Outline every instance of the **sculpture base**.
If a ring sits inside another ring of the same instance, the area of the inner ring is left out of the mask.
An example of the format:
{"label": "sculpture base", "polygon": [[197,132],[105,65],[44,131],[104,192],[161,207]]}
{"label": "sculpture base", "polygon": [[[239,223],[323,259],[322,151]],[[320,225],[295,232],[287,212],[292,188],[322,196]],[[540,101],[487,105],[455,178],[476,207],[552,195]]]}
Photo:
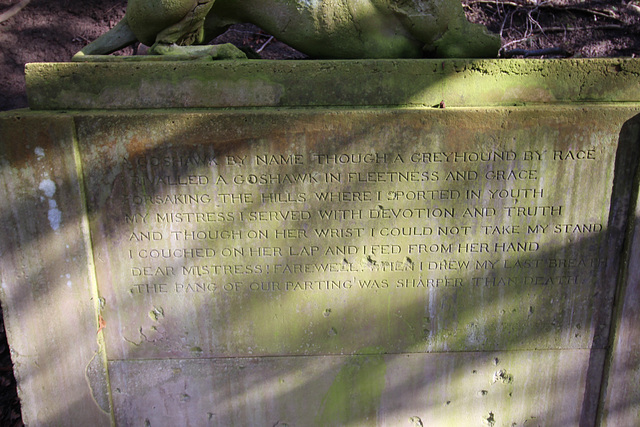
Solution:
{"label": "sculpture base", "polygon": [[204,63],[31,64],[27,69],[31,110],[0,115],[2,180],[7,197],[2,209],[2,303],[27,425],[233,425],[459,425],[536,423],[542,425],[632,425],[638,402],[636,389],[638,328],[632,315],[639,290],[638,168],[640,153],[640,94],[633,76],[640,60],[542,61],[339,61]]}

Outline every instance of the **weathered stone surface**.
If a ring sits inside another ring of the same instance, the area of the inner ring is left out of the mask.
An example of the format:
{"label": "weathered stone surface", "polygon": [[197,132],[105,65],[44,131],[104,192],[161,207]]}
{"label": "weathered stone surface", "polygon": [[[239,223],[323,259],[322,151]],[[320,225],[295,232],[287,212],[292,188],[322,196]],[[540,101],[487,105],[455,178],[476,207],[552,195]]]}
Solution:
{"label": "weathered stone surface", "polygon": [[414,352],[605,347],[608,336],[609,320],[624,229],[627,205],[611,194],[629,189],[632,175],[621,168],[614,173],[615,155],[631,159],[638,132],[621,139],[619,129],[638,111],[614,108],[543,108],[518,109],[313,112],[254,112],[186,114],[148,114],[132,116],[90,115],[77,118],[82,160],[87,167],[87,191],[100,295],[105,298],[106,341],[109,359],[353,353],[374,345],[386,352]]}
{"label": "weathered stone surface", "polygon": [[640,390],[637,386],[640,382],[640,326],[638,322],[640,318],[640,256],[640,202],[637,184],[632,194],[634,198],[631,212],[629,216],[630,220],[627,238],[626,257],[629,261],[621,273],[621,282],[618,294],[611,340],[612,351],[605,375],[605,387],[603,397],[603,408],[601,421],[603,426],[636,425],[640,423]]}
{"label": "weathered stone surface", "polygon": [[98,303],[82,193],[77,171],[73,121],[70,117],[19,113],[4,114],[0,119],[0,171],[3,198],[0,226],[0,267],[2,307],[23,411],[23,419],[26,425],[110,425],[110,403],[103,346],[98,335],[97,309]]}
{"label": "weathered stone surface", "polygon": [[640,71],[638,60],[615,58],[611,59],[555,60],[375,60],[343,61],[253,61],[183,62],[61,63],[31,64],[26,65],[27,92],[30,108],[47,110],[64,109],[204,108],[255,107],[409,106],[426,107],[438,106],[442,100],[447,107],[464,106],[521,105],[525,103],[602,102],[640,102],[640,89],[637,82]]}
{"label": "weathered stone surface", "polygon": [[409,354],[383,354],[370,353],[348,356],[280,357],[112,361],[109,365],[118,425],[188,425],[211,426],[251,425],[326,426],[432,426],[436,427],[490,425],[533,425],[593,425],[582,410],[590,404],[583,393],[575,392],[586,388],[589,365],[595,360],[601,365],[604,350],[591,355],[585,350],[559,351]]}
{"label": "weathered stone surface", "polygon": [[[2,208],[2,297],[26,418],[31,425],[93,425],[112,421],[117,425],[421,425],[539,424],[544,425],[633,425],[637,416],[637,270],[637,178],[640,123],[636,60],[599,61],[409,62],[404,61],[263,63],[268,77],[255,74],[257,64],[160,63],[153,73],[147,64],[37,65],[29,73],[34,107],[61,108],[77,96],[78,108],[103,108],[188,106],[275,107],[343,106],[339,108],[242,108],[197,110],[30,112],[5,113],[0,121],[2,182],[8,199]],[[94,73],[103,83],[82,83],[83,73]],[[117,93],[128,75],[133,89]],[[443,99],[446,109],[416,108],[438,104]],[[185,91],[179,80],[197,82]],[[360,70],[362,79],[342,79]],[[40,73],[50,68],[49,84]]]}

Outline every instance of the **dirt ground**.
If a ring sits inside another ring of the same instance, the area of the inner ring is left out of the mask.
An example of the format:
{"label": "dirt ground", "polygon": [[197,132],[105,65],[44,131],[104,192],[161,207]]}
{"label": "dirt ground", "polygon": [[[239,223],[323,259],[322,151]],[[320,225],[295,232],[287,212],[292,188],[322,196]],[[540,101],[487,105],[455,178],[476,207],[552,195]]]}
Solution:
{"label": "dirt ground", "polygon": [[[535,0],[463,0],[464,9],[470,21],[484,24],[492,31],[501,35],[503,47],[501,57],[606,57],[619,56],[634,57],[640,54],[640,0],[625,1]],[[75,52],[117,23],[125,13],[126,0],[0,0],[0,111],[27,107],[24,83],[24,64],[30,62],[51,62],[68,61]],[[276,40],[250,24],[232,27],[220,40],[230,41],[237,45],[248,46],[267,59],[301,59],[305,56]],[[0,315],[0,426],[22,426],[10,357]],[[133,48],[129,48],[121,54],[133,54]]]}

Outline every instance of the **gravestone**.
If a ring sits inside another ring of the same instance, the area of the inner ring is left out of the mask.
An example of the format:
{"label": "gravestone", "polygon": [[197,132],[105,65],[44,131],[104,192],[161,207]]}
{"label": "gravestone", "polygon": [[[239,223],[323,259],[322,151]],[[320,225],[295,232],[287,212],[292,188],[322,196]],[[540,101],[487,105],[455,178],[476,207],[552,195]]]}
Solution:
{"label": "gravestone", "polygon": [[553,61],[384,60],[287,62],[283,61],[29,64],[26,75],[31,109],[3,114],[0,119],[2,178],[6,199],[2,209],[2,299],[25,421],[28,425],[438,425],[633,425],[638,417],[637,377],[638,196],[640,63],[634,59]]}

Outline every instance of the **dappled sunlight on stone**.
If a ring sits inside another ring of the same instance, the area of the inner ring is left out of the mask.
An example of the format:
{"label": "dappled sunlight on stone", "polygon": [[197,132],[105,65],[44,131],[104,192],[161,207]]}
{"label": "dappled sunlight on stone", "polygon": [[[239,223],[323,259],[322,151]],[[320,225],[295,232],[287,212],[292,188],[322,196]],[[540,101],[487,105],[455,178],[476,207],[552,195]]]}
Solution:
{"label": "dappled sunlight on stone", "polygon": [[[67,405],[85,407],[78,419],[108,412],[117,425],[473,425],[490,424],[594,425],[603,375],[606,381],[610,323],[625,329],[613,307],[617,288],[626,281],[624,243],[638,158],[638,104],[586,104],[603,96],[585,63],[460,61],[432,62],[375,61],[322,62],[288,65],[276,63],[259,80],[264,87],[285,87],[278,97],[264,97],[244,82],[256,64],[164,64],[148,76],[146,65],[110,64],[103,69],[130,72],[136,88],[119,98],[98,90],[79,95],[82,110],[69,113],[21,112],[2,118],[0,133],[32,147],[2,148],[2,175],[12,202],[1,211],[9,240],[3,245],[3,298],[25,403],[69,376],[75,378],[63,386],[78,392],[72,403],[56,400],[49,419],[27,402],[24,417],[43,422],[58,420]],[[339,87],[300,89],[282,77],[297,68],[335,77],[365,69],[374,66],[356,89],[401,86],[403,92],[368,92],[349,109]],[[179,69],[189,74],[224,76],[218,81],[199,80],[221,92],[191,95],[197,86],[163,96],[154,91]],[[73,89],[57,93],[43,77],[48,68],[33,66],[34,103],[50,100],[58,108],[74,99]],[[94,63],[57,68],[60,80],[99,69]],[[553,74],[569,68],[583,84],[579,92]],[[394,78],[430,69],[433,73],[411,86]],[[624,73],[612,78],[615,93],[628,82]],[[46,160],[55,165],[44,175],[32,166]],[[237,93],[235,108],[216,109]],[[606,61],[592,64],[594,70],[608,69]],[[626,96],[637,101],[635,85]],[[143,111],[95,109],[148,108]]]}

